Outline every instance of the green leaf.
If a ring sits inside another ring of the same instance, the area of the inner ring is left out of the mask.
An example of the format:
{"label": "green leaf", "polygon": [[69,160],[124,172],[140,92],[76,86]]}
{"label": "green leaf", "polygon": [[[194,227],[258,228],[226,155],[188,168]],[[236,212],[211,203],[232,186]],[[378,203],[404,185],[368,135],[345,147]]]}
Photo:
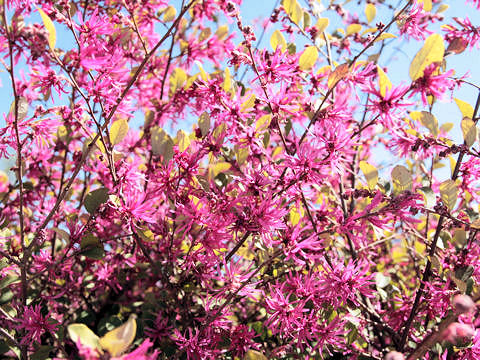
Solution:
{"label": "green leaf", "polygon": [[103,246],[98,238],[92,234],[88,234],[82,238],[80,246],[82,250],[82,254],[87,257],[92,259],[99,260],[105,256],[105,252]]}
{"label": "green leaf", "polygon": [[86,209],[90,214],[94,214],[97,209],[104,203],[107,202],[108,198],[108,189],[103,187],[101,188],[100,188],[90,192],[86,197],[84,203]]}
{"label": "green leaf", "polygon": [[19,276],[15,275],[7,275],[0,280],[0,289],[3,289],[10,285],[14,283],[20,282],[20,280]]}
{"label": "green leaf", "polygon": [[109,132],[111,144],[114,145],[118,144],[124,139],[128,132],[129,128],[129,127],[128,123],[126,119],[119,119],[112,124]]}
{"label": "green leaf", "polygon": [[397,194],[406,190],[411,190],[413,185],[412,176],[408,169],[401,165],[397,165],[392,171],[391,176],[394,188],[394,192]]}
{"label": "green leaf", "polygon": [[48,41],[49,45],[52,50],[55,48],[56,40],[56,31],[53,23],[49,17],[43,10],[38,8],[38,10],[48,34]]}
{"label": "green leaf", "polygon": [[415,56],[410,66],[409,73],[410,77],[413,81],[423,76],[425,68],[429,65],[436,62],[441,62],[443,59],[445,48],[442,36],[438,34],[431,34],[426,40],[422,48]]}
{"label": "green leaf", "polygon": [[44,360],[49,358],[50,352],[52,352],[55,348],[56,347],[45,345],[44,346],[40,346],[38,350],[33,354],[31,355],[30,359],[33,360]]}
{"label": "green leaf", "polygon": [[454,181],[450,179],[449,179],[440,184],[440,186],[439,186],[441,198],[443,202],[451,212],[453,209],[457,201],[458,193],[458,187]]}
{"label": "green leaf", "polygon": [[74,323],[67,326],[68,333],[73,342],[76,343],[79,341],[82,345],[88,348],[102,352],[99,342],[99,337],[90,329],[84,324]]}
{"label": "green leaf", "polygon": [[319,55],[318,52],[317,48],[314,46],[308,46],[304,51],[300,57],[299,60],[299,65],[300,69],[305,71],[311,69],[317,60]]}
{"label": "green leaf", "polygon": [[365,177],[366,178],[369,189],[372,190],[374,189],[378,181],[378,171],[376,167],[372,165],[365,161],[361,161],[359,165],[359,166]]}
{"label": "green leaf", "polygon": [[464,117],[461,122],[461,127],[464,140],[467,147],[471,147],[475,142],[477,138],[477,128],[474,121],[468,117]]}

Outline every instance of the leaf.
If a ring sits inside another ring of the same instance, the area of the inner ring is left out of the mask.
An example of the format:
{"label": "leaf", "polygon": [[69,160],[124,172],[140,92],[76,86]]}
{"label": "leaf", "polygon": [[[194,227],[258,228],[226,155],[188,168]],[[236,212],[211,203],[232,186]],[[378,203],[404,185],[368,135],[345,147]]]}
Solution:
{"label": "leaf", "polygon": [[26,98],[22,96],[20,96],[19,98],[18,96],[17,108],[17,112],[18,120],[20,121],[24,119],[27,115],[28,111],[28,102]]}
{"label": "leaf", "polygon": [[210,171],[213,176],[211,177],[215,177],[219,174],[228,170],[231,168],[231,164],[226,162],[218,162],[218,163],[211,165]]}
{"label": "leaf", "polygon": [[224,81],[222,87],[223,88],[225,92],[229,92],[231,88],[232,83],[231,78],[230,71],[228,67],[226,67],[224,73]]}
{"label": "leaf", "polygon": [[450,122],[446,122],[448,123],[445,123],[440,126],[440,130],[447,133],[453,128],[454,124]]}
{"label": "leaf", "polygon": [[462,38],[458,37],[452,40],[449,44],[447,48],[447,52],[458,54],[462,53],[466,49],[468,45],[468,41]]}
{"label": "leaf", "polygon": [[372,190],[374,189],[378,181],[378,171],[376,167],[372,165],[365,161],[361,161],[359,165],[359,166],[365,177],[366,178],[369,189]]}
{"label": "leaf", "polygon": [[346,30],[346,36],[352,35],[357,33],[361,31],[362,27],[360,24],[352,24],[348,26]]}
{"label": "leaf", "polygon": [[348,75],[350,69],[349,64],[345,63],[336,67],[334,71],[329,75],[327,85],[328,85],[328,89],[332,89],[337,83]]}
{"label": "leaf", "polygon": [[48,41],[49,45],[52,50],[55,48],[56,40],[56,31],[53,23],[49,17],[43,10],[38,8],[38,10],[43,22],[48,34]]}
{"label": "leaf", "polygon": [[200,116],[199,120],[198,121],[198,125],[200,129],[202,136],[206,136],[209,132],[211,124],[210,123],[210,117],[208,113],[207,112],[203,112]]}
{"label": "leaf", "polygon": [[241,108],[241,112],[245,112],[248,109],[252,108],[255,104],[255,102],[256,98],[254,94],[251,94],[249,98],[245,101],[242,103]]}
{"label": "leaf", "polygon": [[163,18],[164,22],[169,22],[174,20],[176,15],[176,8],[170,5],[167,8],[164,12]]}
{"label": "leaf", "polygon": [[215,33],[216,37],[217,35],[218,40],[222,40],[228,33],[229,27],[228,29],[228,25],[222,25],[221,27],[220,25]]}
{"label": "leaf", "polygon": [[99,342],[99,337],[90,329],[84,324],[76,323],[68,325],[67,330],[70,337],[74,343],[80,342],[84,346],[90,349],[96,350],[102,353],[102,351]]}
{"label": "leaf", "polygon": [[190,145],[190,140],[188,135],[184,130],[180,130],[177,132],[178,146],[179,151],[183,153]]}
{"label": "leaf", "polygon": [[137,326],[136,321],[136,315],[132,314],[127,321],[122,325],[107,333],[99,339],[99,343],[103,349],[108,351],[111,356],[115,357],[119,356],[126,351],[133,342],[135,338]]}
{"label": "leaf", "polygon": [[311,69],[315,63],[318,58],[318,51],[316,47],[314,46],[308,46],[304,51],[300,57],[299,60],[299,65],[300,69],[305,71]]}
{"label": "leaf", "polygon": [[270,39],[270,44],[272,48],[274,51],[278,49],[277,48],[279,45],[281,49],[284,50],[287,48],[287,44],[285,39],[283,35],[279,30],[275,30]]}
{"label": "leaf", "polygon": [[128,121],[125,119],[120,119],[116,121],[111,125],[111,126],[109,134],[112,145],[116,145],[118,144],[124,139],[128,132],[129,128]]}
{"label": "leaf", "polygon": [[255,131],[260,133],[268,129],[269,126],[272,118],[272,116],[271,114],[267,114],[265,115],[264,115],[257,120],[255,128]]}
{"label": "leaf", "polygon": [[107,202],[108,198],[108,189],[103,187],[101,188],[100,188],[90,192],[85,198],[84,205],[86,209],[90,214],[94,214],[97,209],[104,203]]}
{"label": "leaf", "polygon": [[425,205],[426,208],[430,208],[430,209],[434,207],[436,203],[436,198],[435,194],[431,188],[429,187],[424,187],[417,189],[420,190],[423,194]]}
{"label": "leaf", "polygon": [[368,23],[372,22],[374,19],[376,15],[376,8],[374,4],[368,3],[365,7],[365,13],[367,20]]}
{"label": "leaf", "polygon": [[393,38],[394,38],[398,37],[393,34],[389,33],[382,33],[381,35],[376,38],[374,42],[377,42],[382,41],[386,39]]}
{"label": "leaf", "polygon": [[474,111],[473,107],[468,103],[462,100],[455,98],[454,97],[455,103],[456,101],[457,106],[461,112],[463,116],[468,118],[473,119]]}
{"label": "leaf", "polygon": [[467,117],[464,117],[461,122],[461,127],[464,140],[467,147],[471,147],[475,142],[477,138],[477,128],[474,121]]}
{"label": "leaf", "polygon": [[44,345],[45,346],[40,346],[37,351],[30,356],[30,360],[44,360],[48,359],[51,351],[55,350],[55,348],[54,346]]}
{"label": "leaf", "polygon": [[170,87],[170,95],[173,95],[176,91],[178,89],[182,88],[184,84],[187,79],[187,75],[185,71],[181,68],[177,68],[172,71],[169,81]]}
{"label": "leaf", "polygon": [[411,111],[410,116],[413,120],[420,121],[422,125],[429,129],[432,134],[432,135],[437,136],[439,131],[438,124],[438,122],[434,115],[429,112],[424,111],[420,112],[416,111]]}
{"label": "leaf", "polygon": [[445,48],[442,36],[438,34],[431,34],[426,40],[423,47],[415,56],[413,60],[410,65],[409,73],[410,77],[413,81],[423,76],[425,68],[429,65],[436,62],[442,62],[445,50]]}
{"label": "leaf", "polygon": [[268,360],[267,357],[260,352],[256,350],[248,350],[245,354],[244,359],[242,360]]}
{"label": "leaf", "polygon": [[423,10],[427,12],[430,12],[432,9],[433,3],[432,5],[432,0],[420,0],[417,2],[422,3],[423,1]]}
{"label": "leaf", "polygon": [[238,147],[235,152],[236,156],[237,163],[241,166],[241,165],[245,164],[249,154],[249,148],[247,147]]}
{"label": "leaf", "polygon": [[454,180],[449,179],[440,184],[439,188],[442,201],[447,207],[450,211],[452,211],[457,201],[458,190],[458,186],[456,184]]}
{"label": "leaf", "polygon": [[401,165],[397,165],[392,171],[391,176],[394,188],[394,192],[397,194],[406,190],[411,190],[413,184],[412,179],[412,175],[408,169]]}
{"label": "leaf", "polygon": [[173,146],[174,144],[172,139],[161,127],[155,126],[151,131],[151,141],[152,151],[154,155],[160,155],[164,158],[164,163],[169,161],[173,156]]}
{"label": "leaf", "polygon": [[92,234],[88,234],[81,238],[80,248],[85,250],[80,253],[85,256],[92,259],[99,260],[105,256],[105,252],[103,246],[98,238]]}
{"label": "leaf", "polygon": [[329,18],[319,18],[315,26],[317,27],[318,33],[322,33],[325,31],[329,24]]}
{"label": "leaf", "polygon": [[388,77],[381,67],[377,65],[377,69],[378,79],[380,90],[380,94],[384,99],[386,95],[386,91],[391,89],[392,88],[392,84]]}

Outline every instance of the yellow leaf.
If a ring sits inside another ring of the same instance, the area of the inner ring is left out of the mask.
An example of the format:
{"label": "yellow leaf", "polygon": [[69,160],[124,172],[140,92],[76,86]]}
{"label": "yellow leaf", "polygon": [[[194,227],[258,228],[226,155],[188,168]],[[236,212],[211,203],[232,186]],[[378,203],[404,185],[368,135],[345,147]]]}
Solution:
{"label": "yellow leaf", "polygon": [[462,100],[456,98],[454,99],[457,105],[463,116],[468,118],[473,119],[474,110],[472,106],[468,103]]}
{"label": "yellow leaf", "polygon": [[439,188],[442,201],[447,207],[450,211],[453,209],[457,201],[458,189],[458,187],[454,181],[450,179],[451,180],[447,180],[440,184]]}
{"label": "yellow leaf", "polygon": [[255,350],[248,350],[245,355],[243,360],[268,360],[267,357],[260,352]]}
{"label": "yellow leaf", "polygon": [[349,64],[348,66],[347,62],[336,67],[334,71],[329,75],[327,83],[329,89],[332,89],[337,83],[338,82],[347,76],[349,72]]}
{"label": "yellow leaf", "polygon": [[255,104],[255,100],[256,98],[254,94],[251,94],[249,98],[244,102],[242,103],[241,108],[241,112],[245,112],[248,109],[252,108]]}
{"label": "yellow leaf", "polygon": [[202,79],[202,80],[207,81],[210,79],[209,75],[207,74],[203,68],[203,67],[200,61],[196,60],[194,61],[200,71],[200,75]]}
{"label": "yellow leaf", "polygon": [[48,41],[49,45],[52,50],[55,48],[56,40],[56,31],[53,23],[49,17],[43,10],[38,8],[38,10],[43,22],[48,34]]}
{"label": "yellow leaf", "polygon": [[111,356],[116,357],[120,355],[126,351],[135,339],[137,326],[136,321],[136,315],[131,314],[127,322],[111,331],[107,332],[101,339],[100,337],[99,342],[103,349],[107,350]]}
{"label": "yellow leaf", "polygon": [[465,116],[461,122],[461,127],[465,144],[469,147],[473,145],[477,138],[477,129],[475,123],[470,118],[466,117]]}
{"label": "yellow leaf", "polygon": [[398,37],[390,33],[381,33],[379,37],[375,39],[375,42],[382,41],[386,39],[393,38],[394,38]]}
{"label": "yellow leaf", "polygon": [[270,44],[273,50],[277,50],[277,47],[280,46],[282,50],[285,50],[287,48],[287,44],[285,39],[283,35],[279,30],[275,30],[270,39]]}
{"label": "yellow leaf", "polygon": [[256,123],[256,127],[255,128],[256,132],[262,132],[268,129],[268,127],[270,124],[272,117],[272,115],[270,114],[266,114],[259,118]]}
{"label": "yellow leaf", "polygon": [[128,132],[129,128],[129,127],[128,123],[126,119],[119,119],[112,124],[109,132],[111,144],[114,145],[118,144],[124,139]]}
{"label": "yellow leaf", "polygon": [[184,70],[180,68],[175,68],[177,69],[174,69],[170,76],[169,83],[170,81],[170,95],[173,95],[177,89],[182,88],[184,84],[187,79],[187,75],[185,71]]}
{"label": "yellow leaf", "polygon": [[415,56],[410,66],[409,73],[411,79],[416,80],[423,76],[425,67],[433,63],[442,61],[444,56],[445,48],[442,36],[438,34],[431,34],[426,40],[423,47]]}
{"label": "yellow leaf", "polygon": [[169,22],[174,20],[176,15],[176,8],[170,5],[167,8],[164,12],[163,18],[164,22]]}
{"label": "yellow leaf", "polygon": [[161,128],[157,126],[151,129],[151,141],[152,151],[154,155],[162,155],[165,162],[169,161],[173,156],[173,141],[171,137]]}
{"label": "yellow leaf", "polygon": [[413,182],[412,181],[412,175],[408,169],[401,165],[397,165],[392,171],[391,176],[394,188],[394,192],[397,194],[406,190],[411,190]]}
{"label": "yellow leaf", "polygon": [[248,157],[249,153],[249,148],[247,147],[238,147],[236,150],[236,156],[237,162],[240,166],[244,164],[246,161]]}
{"label": "yellow leaf", "polygon": [[292,21],[296,24],[300,26],[300,22],[303,16],[303,11],[300,5],[296,2],[295,3],[295,7],[294,5],[293,10],[289,15]]}
{"label": "yellow leaf", "polygon": [[219,40],[222,40],[228,33],[228,26],[226,25],[221,25],[217,30],[215,34]]}
{"label": "yellow leaf", "polygon": [[200,116],[199,120],[198,121],[198,125],[201,131],[202,136],[206,136],[208,133],[210,129],[211,124],[210,123],[210,117],[208,113],[207,112],[203,112]]}
{"label": "yellow leaf", "polygon": [[212,177],[216,177],[219,174],[228,170],[231,168],[231,164],[226,162],[220,162],[211,166],[210,170],[211,170]]}
{"label": "yellow leaf", "polygon": [[314,46],[310,46],[306,48],[302,54],[299,59],[299,66],[301,70],[309,70],[312,68],[316,61],[318,57],[318,51],[316,47]]}
{"label": "yellow leaf", "polygon": [[362,27],[360,24],[352,24],[348,26],[346,30],[346,34],[347,36],[352,35],[361,31]]}
{"label": "yellow leaf", "polygon": [[376,167],[372,165],[365,161],[361,161],[359,165],[359,166],[365,177],[366,178],[369,189],[372,190],[374,189],[378,181],[378,171]]}
{"label": "yellow leaf", "polygon": [[388,77],[381,67],[377,65],[377,69],[378,79],[380,89],[380,93],[382,97],[385,97],[386,93],[386,91],[391,89],[392,88],[392,84],[389,79]]}
{"label": "yellow leaf", "polygon": [[446,122],[448,123],[445,123],[440,126],[440,130],[442,130],[442,131],[447,133],[453,128],[454,124],[450,122]]}
{"label": "yellow leaf", "polygon": [[70,337],[74,343],[80,342],[84,346],[88,348],[97,350],[102,353],[102,351],[99,342],[99,337],[89,328],[85,324],[76,323],[68,325],[67,330]]}
{"label": "yellow leaf", "polygon": [[322,33],[325,31],[329,24],[329,18],[319,18],[315,26],[317,27],[318,33]]}
{"label": "yellow leaf", "polygon": [[432,0],[418,0],[419,3],[423,3],[423,10],[427,12],[430,12],[432,9]]}
{"label": "yellow leaf", "polygon": [[212,30],[208,27],[202,30],[199,36],[199,40],[202,41],[206,40],[207,39],[211,36]]}
{"label": "yellow leaf", "polygon": [[367,20],[368,23],[372,22],[374,19],[376,15],[376,8],[374,4],[368,3],[365,8],[365,13]]}
{"label": "yellow leaf", "polygon": [[178,146],[180,152],[184,152],[190,145],[190,140],[188,135],[185,131],[181,130],[177,131]]}
{"label": "yellow leaf", "polygon": [[231,81],[230,71],[228,67],[226,67],[224,73],[224,81],[222,86],[224,90],[224,91],[228,92],[230,91],[232,82]]}

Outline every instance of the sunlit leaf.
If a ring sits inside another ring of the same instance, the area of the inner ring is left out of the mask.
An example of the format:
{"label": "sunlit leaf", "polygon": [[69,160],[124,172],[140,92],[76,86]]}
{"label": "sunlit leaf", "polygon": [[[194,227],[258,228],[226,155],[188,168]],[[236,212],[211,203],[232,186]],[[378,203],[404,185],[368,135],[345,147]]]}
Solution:
{"label": "sunlit leaf", "polygon": [[336,67],[334,71],[329,75],[327,84],[329,89],[333,88],[337,83],[348,75],[350,66],[346,63],[345,63]]}
{"label": "sunlit leaf", "polygon": [[122,354],[128,349],[135,339],[137,326],[136,321],[136,317],[133,313],[129,318],[127,322],[120,326],[107,333],[99,339],[99,343],[103,349],[108,351],[111,356],[116,357]]}
{"label": "sunlit leaf", "polygon": [[230,169],[231,168],[231,164],[226,162],[218,162],[218,163],[211,165],[210,169],[212,176],[212,177],[216,177],[217,175]]}
{"label": "sunlit leaf", "polygon": [[397,36],[393,34],[383,32],[385,33],[380,34],[375,40],[375,42],[377,42],[382,41],[387,39],[396,38]]}
{"label": "sunlit leaf", "polygon": [[152,151],[154,155],[160,155],[164,158],[164,162],[168,162],[173,156],[173,146],[174,144],[172,138],[160,127],[156,126],[151,129],[151,141]]}
{"label": "sunlit leaf", "polygon": [[380,89],[380,93],[382,97],[385,97],[386,93],[386,91],[391,89],[392,88],[392,84],[389,79],[388,77],[381,67],[377,65],[377,69],[378,79]]}
{"label": "sunlit leaf", "polygon": [[80,342],[84,346],[90,349],[96,350],[102,353],[102,351],[99,342],[99,337],[90,329],[84,324],[76,323],[68,325],[67,330],[70,337],[74,343]]}
{"label": "sunlit leaf", "polygon": [[352,24],[348,26],[346,30],[346,34],[347,36],[355,34],[361,31],[362,27],[360,24]]}
{"label": "sunlit leaf", "polygon": [[477,128],[474,121],[468,117],[464,117],[461,122],[461,127],[464,140],[467,147],[469,147],[473,145],[477,138]]}
{"label": "sunlit leaf", "polygon": [[372,190],[374,189],[378,181],[378,171],[376,167],[372,165],[365,161],[360,161],[359,166],[365,177],[366,178],[369,189]]}
{"label": "sunlit leaf", "polygon": [[432,135],[437,136],[439,131],[438,124],[438,122],[435,116],[429,112],[425,111],[417,112],[419,111],[413,111],[410,113],[410,117],[414,120],[418,121],[424,126],[428,129],[429,129],[432,134]]}
{"label": "sunlit leaf", "polygon": [[245,354],[243,360],[268,360],[267,357],[260,352],[255,350],[248,350]]}
{"label": "sunlit leaf", "polygon": [[267,114],[265,115],[264,115],[257,120],[255,128],[256,132],[262,132],[268,129],[269,126],[272,118],[272,116],[271,114]]}
{"label": "sunlit leaf", "polygon": [[169,22],[174,20],[176,16],[176,8],[170,5],[164,12],[163,17],[164,22]]}
{"label": "sunlit leaf", "polygon": [[169,81],[170,85],[170,95],[174,94],[176,90],[182,88],[187,79],[187,75],[185,71],[181,68],[177,68],[171,73]]}
{"label": "sunlit leaf", "polygon": [[277,50],[277,48],[279,45],[281,49],[284,50],[287,48],[287,44],[285,39],[283,35],[279,30],[275,30],[270,39],[270,44],[273,50]]}
{"label": "sunlit leaf", "polygon": [[48,43],[52,51],[55,47],[56,43],[56,32],[55,27],[53,23],[49,17],[42,9],[38,9],[38,10],[48,34]]}
{"label": "sunlit leaf", "polygon": [[310,46],[306,48],[302,54],[299,59],[299,66],[301,70],[307,70],[311,69],[317,60],[318,58],[318,51],[316,47],[314,46]]}
{"label": "sunlit leaf", "polygon": [[401,165],[397,165],[392,171],[391,176],[395,192],[395,193],[399,193],[407,190],[411,190],[413,182],[411,173],[408,169]]}
{"label": "sunlit leaf", "polygon": [[184,152],[190,145],[191,142],[190,141],[188,134],[183,130],[179,130],[177,133],[178,144],[178,148],[180,152]]}
{"label": "sunlit leaf", "polygon": [[441,35],[437,34],[431,34],[426,40],[422,48],[415,56],[410,66],[409,73],[411,79],[416,80],[422,76],[426,67],[431,64],[436,62],[440,63],[443,59],[445,49],[443,39]]}
{"label": "sunlit leaf", "polygon": [[456,184],[454,180],[449,179],[440,184],[439,188],[442,201],[447,207],[450,211],[453,210],[454,207],[457,201],[458,190],[458,186]]}
{"label": "sunlit leaf", "polygon": [[423,3],[423,10],[427,12],[430,12],[432,9],[433,3],[432,5],[432,0],[418,0],[419,3]]}
{"label": "sunlit leaf", "polygon": [[367,3],[365,7],[365,16],[366,14],[367,22],[369,23],[373,21],[376,15],[376,8],[374,4],[368,3]]}
{"label": "sunlit leaf", "polygon": [[319,18],[315,26],[317,27],[318,33],[322,33],[325,31],[329,24],[329,18]]}
{"label": "sunlit leaf", "polygon": [[126,119],[119,119],[112,124],[109,132],[111,144],[114,145],[118,144],[124,139],[128,132],[129,128],[129,127],[128,123]]}
{"label": "sunlit leaf", "polygon": [[417,189],[420,190],[422,192],[424,199],[426,208],[432,208],[435,206],[436,202],[436,198],[435,194],[431,188],[429,187],[424,187]]}
{"label": "sunlit leaf", "polygon": [[203,112],[200,116],[198,121],[198,125],[200,129],[202,136],[206,136],[209,132],[211,124],[210,121],[210,117],[208,113],[207,112]]}
{"label": "sunlit leaf", "polygon": [[468,103],[462,100],[456,98],[454,99],[458,107],[462,114],[462,116],[468,118],[473,119],[474,110],[472,106]]}

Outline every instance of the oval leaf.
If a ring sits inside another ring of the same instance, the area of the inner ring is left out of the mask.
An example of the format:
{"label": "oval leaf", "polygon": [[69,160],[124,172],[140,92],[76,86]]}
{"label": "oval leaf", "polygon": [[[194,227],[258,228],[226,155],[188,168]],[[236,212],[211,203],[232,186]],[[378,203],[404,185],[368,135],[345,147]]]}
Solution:
{"label": "oval leaf", "polygon": [[245,353],[244,360],[268,360],[267,357],[260,352],[255,350],[249,350]]}
{"label": "oval leaf", "polygon": [[327,85],[328,83],[328,88],[331,89],[341,80],[347,76],[349,72],[349,64],[348,66],[347,62],[336,67],[334,71],[329,75]]}
{"label": "oval leaf", "polygon": [[273,50],[278,50],[276,49],[280,46],[281,49],[284,50],[287,48],[287,44],[285,39],[283,35],[279,30],[275,30],[270,39],[270,44]]}
{"label": "oval leaf", "polygon": [[408,169],[401,165],[397,165],[392,171],[391,175],[395,193],[399,193],[407,190],[411,190],[413,182],[412,181],[412,175]]}
{"label": "oval leaf", "polygon": [[91,191],[85,198],[84,204],[87,211],[91,214],[92,214],[99,208],[101,204],[105,203],[108,199],[108,189],[107,189],[103,187],[102,188]]}
{"label": "oval leaf", "polygon": [[411,79],[416,80],[422,76],[423,76],[425,67],[433,63],[437,62],[441,62],[443,59],[445,48],[442,36],[438,34],[431,34],[426,40],[422,48],[415,56],[410,66],[409,73]]}
{"label": "oval leaf", "polygon": [[474,110],[472,106],[468,103],[462,100],[456,98],[454,99],[457,105],[463,116],[468,118],[473,119]]}
{"label": "oval leaf", "polygon": [[374,189],[378,181],[378,171],[376,167],[372,165],[365,161],[361,161],[359,165],[359,166],[365,177],[366,178],[369,189],[372,190]]}
{"label": "oval leaf", "polygon": [[365,13],[367,20],[368,23],[372,22],[374,19],[376,15],[376,9],[374,4],[368,3],[365,7]]}
{"label": "oval leaf", "polygon": [[318,57],[318,51],[316,47],[314,46],[308,46],[302,54],[299,59],[299,65],[300,69],[305,71],[311,69],[315,63]]}
{"label": "oval leaf", "polygon": [[80,342],[84,346],[88,348],[96,350],[102,353],[99,341],[99,337],[89,328],[85,324],[76,323],[68,325],[67,330],[69,335],[73,342],[77,343]]}
{"label": "oval leaf", "polygon": [[454,181],[450,179],[440,184],[439,188],[442,201],[447,207],[450,211],[453,209],[457,201],[458,189],[458,187]]}
{"label": "oval leaf", "polygon": [[462,121],[461,122],[461,127],[465,143],[468,147],[472,146],[475,142],[477,138],[477,129],[474,121],[467,117],[464,117]]}
{"label": "oval leaf", "polygon": [[49,17],[42,9],[38,9],[38,10],[43,22],[48,34],[48,41],[49,45],[52,50],[55,48],[56,40],[56,31],[53,23]]}
{"label": "oval leaf", "polygon": [[136,315],[132,314],[129,318],[127,322],[111,331],[107,333],[101,338],[99,339],[99,343],[103,349],[108,351],[111,356],[116,357],[120,355],[125,352],[135,339],[137,326],[136,321]]}
{"label": "oval leaf", "polygon": [[120,143],[125,137],[128,133],[129,127],[128,123],[126,119],[119,119],[112,124],[109,134],[112,145],[116,145]]}
{"label": "oval leaf", "polygon": [[381,67],[377,65],[377,69],[378,79],[380,89],[380,93],[382,97],[385,97],[386,93],[386,91],[391,89],[392,88],[392,84],[388,77]]}

